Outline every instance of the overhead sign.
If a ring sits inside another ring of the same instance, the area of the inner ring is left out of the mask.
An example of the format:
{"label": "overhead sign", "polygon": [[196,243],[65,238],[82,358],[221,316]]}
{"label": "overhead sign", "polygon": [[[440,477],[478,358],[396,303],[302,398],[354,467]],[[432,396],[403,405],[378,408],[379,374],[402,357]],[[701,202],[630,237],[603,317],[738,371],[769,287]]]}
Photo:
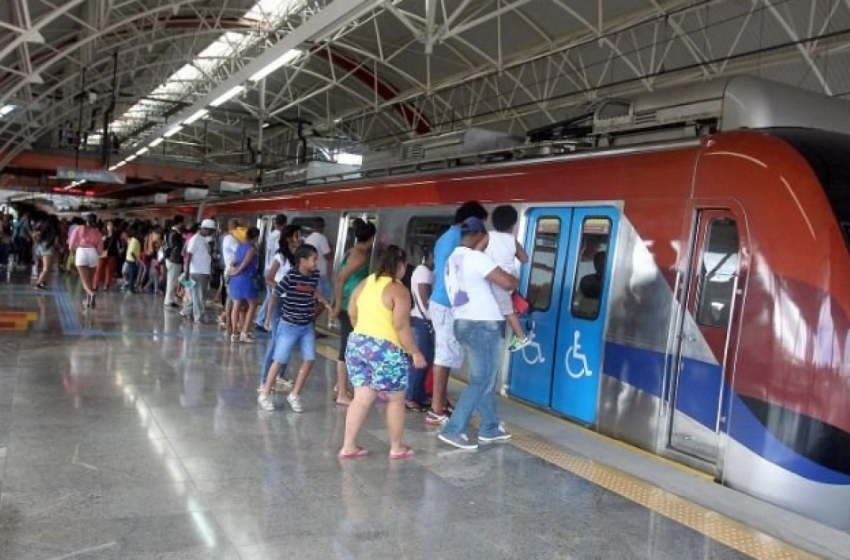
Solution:
{"label": "overhead sign", "polygon": [[99,183],[121,184],[125,184],[126,180],[126,176],[122,173],[118,173],[106,170],[94,169],[77,169],[66,167],[58,167],[57,172],[57,178],[75,181],[83,181]]}

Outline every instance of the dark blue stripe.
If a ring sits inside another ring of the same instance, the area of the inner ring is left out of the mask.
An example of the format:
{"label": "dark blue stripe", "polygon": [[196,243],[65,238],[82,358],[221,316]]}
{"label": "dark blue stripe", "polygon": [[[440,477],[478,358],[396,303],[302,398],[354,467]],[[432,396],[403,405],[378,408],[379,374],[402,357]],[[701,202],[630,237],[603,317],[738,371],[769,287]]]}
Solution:
{"label": "dark blue stripe", "polygon": [[[753,414],[740,398],[732,394],[728,386],[724,385],[724,403],[731,397],[733,404],[730,414],[728,435],[762,458],[806,479],[827,484],[850,485],[850,476],[825,467],[805,457],[775,437]],[[604,374],[619,380],[664,401],[662,384],[665,353],[608,342],[605,347]],[[703,398],[704,394],[695,394],[680,395],[678,402],[681,411],[711,430],[715,429],[717,400],[715,396],[719,390],[721,371],[718,365],[686,358],[689,373],[698,374],[709,387],[716,381],[716,387],[710,398]]]}

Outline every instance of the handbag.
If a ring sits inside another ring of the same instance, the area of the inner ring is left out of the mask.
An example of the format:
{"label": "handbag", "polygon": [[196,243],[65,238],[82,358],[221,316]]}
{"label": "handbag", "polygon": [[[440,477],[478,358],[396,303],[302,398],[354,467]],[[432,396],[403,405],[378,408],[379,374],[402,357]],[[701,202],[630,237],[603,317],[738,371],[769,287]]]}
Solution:
{"label": "handbag", "polygon": [[511,298],[514,310],[517,315],[523,315],[531,311],[532,307],[529,301],[517,291],[511,292]]}
{"label": "handbag", "polygon": [[429,334],[434,337],[435,331],[432,321],[429,319],[425,319],[426,314],[421,307],[417,298],[411,293],[411,296],[417,308],[422,316],[422,319],[425,324]]}

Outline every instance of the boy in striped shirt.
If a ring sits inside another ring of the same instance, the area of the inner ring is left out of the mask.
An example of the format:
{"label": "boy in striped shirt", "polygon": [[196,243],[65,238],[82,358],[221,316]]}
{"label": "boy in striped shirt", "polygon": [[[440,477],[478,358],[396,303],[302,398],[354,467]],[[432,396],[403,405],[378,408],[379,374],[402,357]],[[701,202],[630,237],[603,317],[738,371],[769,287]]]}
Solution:
{"label": "boy in striped shirt", "polygon": [[272,395],[272,388],[283,365],[288,363],[293,349],[298,345],[302,356],[302,363],[293,389],[287,399],[294,412],[303,412],[300,394],[310,374],[315,358],[315,338],[314,322],[316,302],[320,302],[331,312],[333,306],[317,291],[320,275],[317,264],[318,252],[314,246],[305,244],[300,246],[295,252],[295,261],[297,265],[290,270],[277,285],[272,293],[269,306],[277,305],[280,300],[281,310],[281,321],[274,341],[273,360],[264,385],[258,398],[258,404],[261,409],[269,411],[275,410]]}

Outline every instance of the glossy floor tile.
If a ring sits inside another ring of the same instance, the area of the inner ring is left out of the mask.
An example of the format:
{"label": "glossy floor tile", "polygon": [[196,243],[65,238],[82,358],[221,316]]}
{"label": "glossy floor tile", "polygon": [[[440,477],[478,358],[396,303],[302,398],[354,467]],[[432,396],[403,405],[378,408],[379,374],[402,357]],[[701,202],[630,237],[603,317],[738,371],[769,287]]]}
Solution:
{"label": "glossy floor tile", "polygon": [[305,413],[292,413],[280,396],[274,414],[256,410],[257,372],[265,341],[252,345],[225,343],[214,326],[186,323],[174,311],[163,311],[160,298],[148,295],[102,294],[96,310],[83,314],[78,307],[79,290],[73,278],[61,277],[47,293],[31,290],[27,278],[14,276],[0,287],[0,308],[37,313],[28,333],[0,333],[0,559],[87,559],[444,558],[483,559],[506,558],[741,558],[740,554],[700,534],[508,444],[488,446],[475,453],[456,452],[439,443],[421,415],[409,414],[407,440],[419,452],[412,461],[389,462],[382,406],[375,407],[360,441],[373,454],[364,460],[341,462],[335,457],[343,435],[345,409],[333,405],[334,364],[320,358],[304,395]]}

